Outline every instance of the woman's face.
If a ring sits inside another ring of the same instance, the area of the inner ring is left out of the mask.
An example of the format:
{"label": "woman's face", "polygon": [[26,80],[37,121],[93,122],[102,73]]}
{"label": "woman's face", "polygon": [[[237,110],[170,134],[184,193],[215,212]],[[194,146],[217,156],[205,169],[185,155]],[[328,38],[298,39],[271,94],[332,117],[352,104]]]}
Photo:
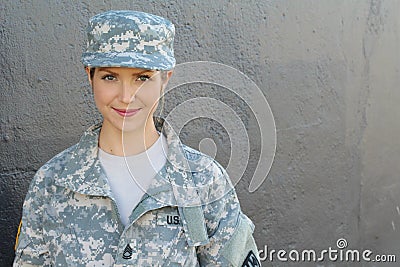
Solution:
{"label": "woman's face", "polygon": [[145,124],[152,121],[152,117],[157,105],[163,88],[167,83],[173,71],[168,71],[166,77],[162,78],[159,71],[141,69],[137,68],[115,67],[103,67],[96,68],[92,79],[90,76],[90,69],[86,68],[90,82],[92,86],[96,105],[104,119],[103,123],[103,127],[110,127],[114,130],[127,132],[139,130],[144,130]]}

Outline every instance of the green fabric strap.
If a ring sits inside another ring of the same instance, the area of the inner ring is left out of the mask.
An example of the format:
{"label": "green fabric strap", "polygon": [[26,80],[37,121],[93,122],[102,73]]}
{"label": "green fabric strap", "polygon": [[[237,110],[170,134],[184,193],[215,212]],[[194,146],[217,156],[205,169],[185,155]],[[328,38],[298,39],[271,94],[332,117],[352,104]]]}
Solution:
{"label": "green fabric strap", "polygon": [[201,206],[197,206],[193,207],[179,207],[181,217],[183,222],[183,225],[189,246],[197,246],[207,244],[209,241],[205,223],[204,215]]}

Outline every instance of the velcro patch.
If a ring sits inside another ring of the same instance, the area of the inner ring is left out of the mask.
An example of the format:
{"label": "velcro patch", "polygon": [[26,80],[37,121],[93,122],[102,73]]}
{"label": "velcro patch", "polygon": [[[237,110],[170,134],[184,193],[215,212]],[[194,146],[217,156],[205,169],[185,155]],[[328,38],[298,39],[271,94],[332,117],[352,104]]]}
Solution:
{"label": "velcro patch", "polygon": [[254,251],[250,251],[247,256],[244,262],[243,261],[242,267],[261,267],[261,264],[253,252]]}

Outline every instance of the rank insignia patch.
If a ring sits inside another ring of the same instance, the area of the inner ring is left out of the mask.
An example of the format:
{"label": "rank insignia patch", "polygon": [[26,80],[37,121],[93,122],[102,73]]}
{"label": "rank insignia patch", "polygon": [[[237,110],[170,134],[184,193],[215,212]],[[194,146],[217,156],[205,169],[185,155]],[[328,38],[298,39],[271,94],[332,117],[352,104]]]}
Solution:
{"label": "rank insignia patch", "polygon": [[243,261],[242,267],[261,267],[261,264],[253,252],[254,251],[250,251],[247,256],[244,262]]}

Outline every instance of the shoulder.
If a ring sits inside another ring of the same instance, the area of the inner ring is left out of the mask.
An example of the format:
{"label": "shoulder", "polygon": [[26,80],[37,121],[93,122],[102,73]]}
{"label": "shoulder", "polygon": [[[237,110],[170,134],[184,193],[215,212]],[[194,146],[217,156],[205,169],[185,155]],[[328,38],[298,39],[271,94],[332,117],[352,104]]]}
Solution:
{"label": "shoulder", "polygon": [[189,164],[192,175],[194,175],[194,181],[196,184],[203,185],[218,182],[218,180],[222,180],[219,182],[224,182],[224,185],[229,187],[230,189],[234,189],[228,174],[222,165],[218,161],[211,157],[197,150],[186,145],[182,145],[186,160]]}
{"label": "shoulder", "polygon": [[73,152],[76,148],[77,144],[76,144],[66,149],[54,156],[38,169],[36,173],[31,182],[30,191],[36,191],[43,188],[47,187],[54,182],[54,178],[56,174],[63,171],[67,162],[72,158]]}
{"label": "shoulder", "polygon": [[193,148],[183,144],[182,146],[185,156],[185,157],[189,164],[191,168],[192,173],[211,172],[216,172],[222,174],[226,174],[226,172],[224,168],[215,159],[210,156],[203,153]]}
{"label": "shoulder", "polygon": [[183,150],[190,167],[191,173],[191,178],[198,194],[204,206],[205,210],[207,210],[206,206],[219,206],[221,209],[227,203],[233,201],[239,205],[234,186],[230,179],[228,174],[224,167],[217,161],[213,158],[201,152],[186,145],[183,145]]}
{"label": "shoulder", "polygon": [[74,150],[76,149],[77,145],[78,144],[75,144],[62,151],[56,155],[46,162],[43,166],[39,168],[38,172],[51,172],[58,171],[62,170],[62,169],[66,162],[72,158]]}
{"label": "shoulder", "polygon": [[97,133],[100,128],[101,128],[101,124],[97,124],[91,126],[84,132],[79,141],[79,142],[67,148],[54,156],[41,167],[38,171],[38,173],[48,174],[59,173],[63,172],[70,161],[80,161],[83,163],[86,155],[92,155],[94,150],[97,149],[98,136]]}

